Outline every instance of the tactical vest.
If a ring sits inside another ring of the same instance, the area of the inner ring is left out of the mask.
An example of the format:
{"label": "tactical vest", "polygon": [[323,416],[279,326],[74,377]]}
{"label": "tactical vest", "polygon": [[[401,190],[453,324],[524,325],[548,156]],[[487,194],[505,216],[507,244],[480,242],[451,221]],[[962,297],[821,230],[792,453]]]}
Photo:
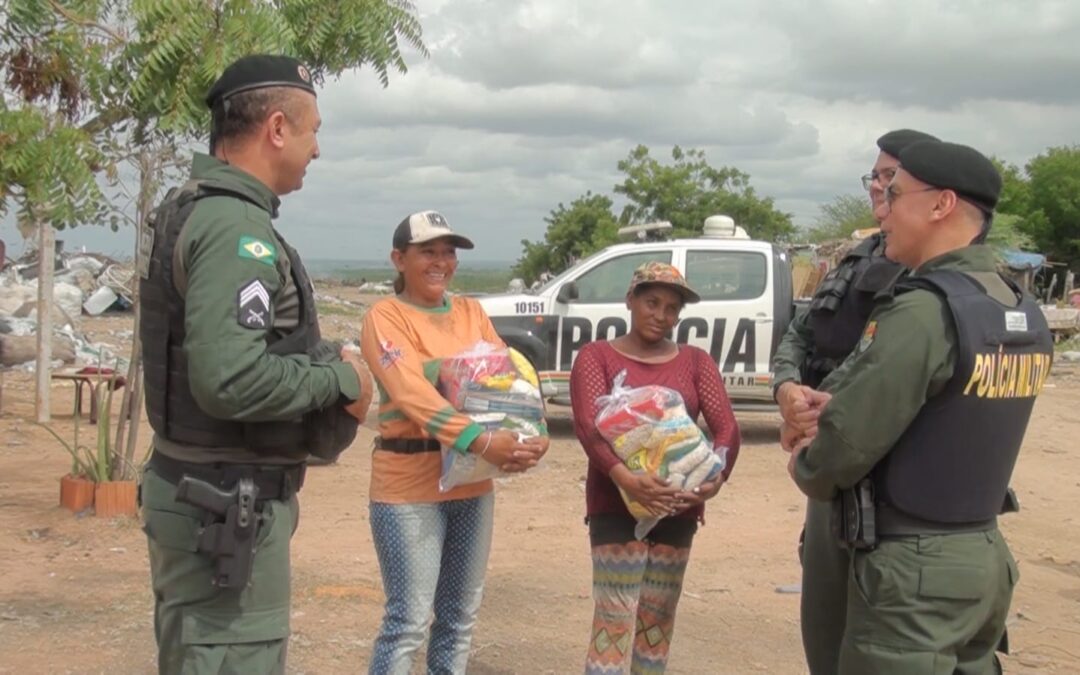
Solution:
{"label": "tactical vest", "polygon": [[957,333],[957,352],[954,375],[942,392],[928,401],[886,457],[872,472],[879,500],[911,516],[929,521],[952,524],[985,521],[999,514],[1035,400],[1049,373],[1053,355],[1052,335],[1038,305],[1010,282],[1006,281],[1021,300],[1016,308],[1005,307],[991,298],[977,281],[957,271],[940,270],[897,283],[897,294],[919,288],[936,291],[946,299]]}
{"label": "tactical vest", "polygon": [[902,273],[904,268],[880,255],[873,255],[883,236],[876,233],[858,245],[821,282],[809,306],[809,323],[814,335],[814,343],[811,355],[804,364],[802,375],[803,383],[815,388],[852,352],[860,337],[874,305],[875,294],[891,285]]}
{"label": "tactical vest", "polygon": [[[199,200],[212,196],[227,196],[257,204],[244,195],[219,186],[209,186],[196,181],[190,181],[181,188],[171,190],[147,224],[153,230],[141,232],[142,253],[149,265],[140,272],[140,337],[142,341],[146,405],[149,422],[156,433],[175,442],[210,447],[241,447],[267,455],[308,449],[303,418],[286,421],[245,423],[215,418],[204,413],[193,398],[188,378],[188,363],[183,348],[185,333],[185,301],[174,285],[173,255],[180,233]],[[290,261],[292,279],[298,289],[300,314],[296,329],[285,337],[277,338],[268,326],[266,338],[268,353],[283,355],[314,352],[321,342],[311,282],[295,250],[278,237]]]}

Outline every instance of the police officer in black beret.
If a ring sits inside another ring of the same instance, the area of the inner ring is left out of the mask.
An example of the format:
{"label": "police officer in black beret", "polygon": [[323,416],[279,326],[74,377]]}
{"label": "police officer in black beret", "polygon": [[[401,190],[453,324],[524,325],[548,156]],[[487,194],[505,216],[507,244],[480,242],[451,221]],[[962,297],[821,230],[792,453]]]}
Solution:
{"label": "police officer in black beret", "polygon": [[[877,233],[858,243],[830,272],[816,290],[808,308],[791,322],[776,351],[772,364],[775,397],[784,423],[808,430],[813,428],[821,410],[808,405],[808,393],[814,390],[828,391],[826,379],[855,348],[874,305],[874,294],[892,285],[905,270],[904,266],[885,258],[885,235]],[[832,530],[835,499],[831,502],[809,499],[799,550],[803,578],[800,608],[803,645],[811,675],[830,675],[836,672],[846,612],[846,592],[850,556],[847,550],[837,546]],[[938,139],[926,133],[909,129],[896,129],[877,138],[878,155],[870,173],[861,177],[873,209],[884,204],[885,190],[899,168],[899,156],[903,149],[918,141]]]}
{"label": "police officer in black beret", "polygon": [[205,97],[212,119],[210,155],[196,153],[188,183],[170,192],[141,232],[140,301],[147,415],[154,431],[153,448],[140,488],[155,601],[155,628],[161,673],[284,673],[290,617],[290,541],[299,517],[298,497],[309,455],[333,457],[351,441],[372,397],[371,378],[361,358],[321,339],[311,283],[298,256],[273,227],[282,195],[301,188],[307,165],[320,154],[316,135],[321,122],[310,72],[301,62],[285,56],[255,55],[241,58],[227,68]]}
{"label": "police officer in black beret", "polygon": [[1053,356],[1051,334],[1037,304],[997,271],[993,252],[981,242],[1001,191],[1001,176],[987,158],[967,145],[922,140],[900,151],[900,169],[886,189],[884,203],[878,210],[886,240],[886,256],[914,270],[911,276],[881,294],[852,356],[843,364],[827,394],[815,394],[824,405],[814,436],[784,440],[793,450],[789,467],[796,484],[812,499],[828,500],[851,488],[854,497],[845,503],[838,538],[852,553],[845,625],[838,670],[841,674],[946,672],[993,673],[1000,667],[994,650],[1004,643],[1005,621],[1018,575],[1016,564],[996,524],[1034,402],[1047,377]]}

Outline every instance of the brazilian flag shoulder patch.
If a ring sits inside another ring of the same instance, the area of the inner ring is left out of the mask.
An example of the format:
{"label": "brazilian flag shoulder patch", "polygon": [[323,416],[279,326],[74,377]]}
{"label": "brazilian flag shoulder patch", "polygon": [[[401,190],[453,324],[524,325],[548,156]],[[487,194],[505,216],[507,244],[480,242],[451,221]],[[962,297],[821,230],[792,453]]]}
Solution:
{"label": "brazilian flag shoulder patch", "polygon": [[239,239],[238,253],[238,257],[252,259],[274,267],[277,257],[277,252],[276,247],[272,243],[250,236],[244,236]]}

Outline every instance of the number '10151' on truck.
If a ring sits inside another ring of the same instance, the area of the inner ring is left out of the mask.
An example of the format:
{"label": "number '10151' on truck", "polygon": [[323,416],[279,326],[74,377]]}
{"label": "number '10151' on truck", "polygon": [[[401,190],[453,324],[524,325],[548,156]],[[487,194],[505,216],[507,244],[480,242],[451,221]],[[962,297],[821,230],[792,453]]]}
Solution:
{"label": "number '10151' on truck", "polygon": [[772,404],[770,360],[793,315],[791,271],[787,253],[768,242],[752,240],[725,215],[707,218],[703,235],[694,239],[664,239],[671,224],[659,223],[624,228],[620,233],[637,239],[632,243],[615,244],[589,256],[530,293],[490,295],[478,298],[502,338],[529,358],[539,373],[543,392],[549,398],[569,397],[568,379],[574,358],[582,347],[593,340],[611,339],[627,332],[630,317],[624,301],[633,271],[644,262],[659,261],[677,266],[701,298],[701,302],[684,306],[672,337],[678,342],[698,346],[709,352],[717,363],[732,401],[744,409]]}

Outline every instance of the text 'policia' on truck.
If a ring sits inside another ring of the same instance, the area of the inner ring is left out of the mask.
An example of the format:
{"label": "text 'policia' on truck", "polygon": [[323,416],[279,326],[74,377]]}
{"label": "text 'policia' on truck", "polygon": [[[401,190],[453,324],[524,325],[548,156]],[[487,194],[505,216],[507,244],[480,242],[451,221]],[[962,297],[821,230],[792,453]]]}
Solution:
{"label": "text 'policia' on truck", "polygon": [[672,336],[677,342],[695,345],[709,352],[716,361],[733,402],[743,408],[772,405],[770,359],[793,314],[791,271],[787,253],[768,242],[753,240],[726,215],[707,218],[702,237],[690,239],[666,239],[673,227],[666,221],[622,228],[618,233],[632,242],[612,245],[580,261],[539,288],[528,293],[491,295],[479,299],[504,341],[528,356],[539,373],[545,397],[565,399],[569,396],[568,378],[576,353],[590,341],[611,339],[627,332],[630,317],[624,301],[633,271],[644,262],[659,261],[676,266],[700,295],[701,302],[685,306]]}

